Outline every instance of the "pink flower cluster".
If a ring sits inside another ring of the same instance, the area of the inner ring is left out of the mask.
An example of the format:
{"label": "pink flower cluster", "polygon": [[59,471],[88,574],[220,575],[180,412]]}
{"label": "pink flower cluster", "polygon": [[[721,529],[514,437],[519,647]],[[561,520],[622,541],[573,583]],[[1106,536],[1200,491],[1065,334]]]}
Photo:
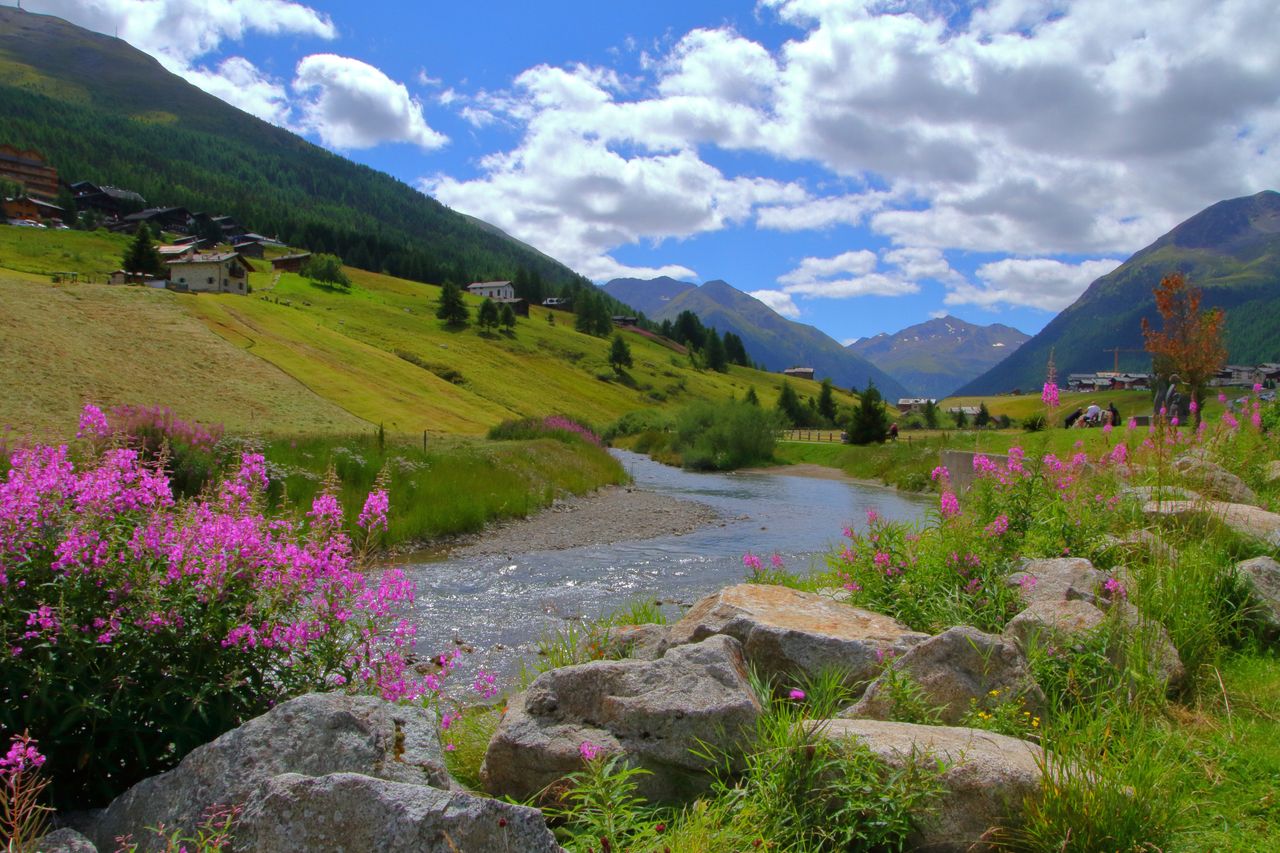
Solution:
{"label": "pink flower cluster", "polygon": [[4,757],[0,757],[0,778],[10,780],[22,773],[40,768],[45,762],[45,756],[40,753],[36,747],[36,741],[24,733],[23,735],[12,735],[10,747]]}
{"label": "pink flower cluster", "polygon": [[1042,400],[1047,407],[1051,409],[1058,407],[1060,399],[1059,394],[1059,389],[1056,383],[1050,382],[1046,382],[1043,387],[1042,394]]}
{"label": "pink flower cluster", "polygon": [[573,433],[589,443],[600,446],[602,441],[595,433],[585,426],[570,418],[558,415],[544,417],[542,422],[544,429],[562,431]]}

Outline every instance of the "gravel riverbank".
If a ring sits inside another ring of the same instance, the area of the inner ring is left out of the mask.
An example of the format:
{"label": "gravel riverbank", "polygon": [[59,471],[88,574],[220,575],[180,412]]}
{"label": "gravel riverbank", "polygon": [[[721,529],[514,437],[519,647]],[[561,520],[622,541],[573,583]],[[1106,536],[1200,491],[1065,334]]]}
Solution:
{"label": "gravel riverbank", "polygon": [[533,551],[556,550],[689,533],[704,526],[725,521],[716,510],[703,504],[629,487],[609,486],[592,493],[559,500],[546,509],[528,518],[499,522],[474,535],[462,537],[446,547],[451,556],[511,555]]}

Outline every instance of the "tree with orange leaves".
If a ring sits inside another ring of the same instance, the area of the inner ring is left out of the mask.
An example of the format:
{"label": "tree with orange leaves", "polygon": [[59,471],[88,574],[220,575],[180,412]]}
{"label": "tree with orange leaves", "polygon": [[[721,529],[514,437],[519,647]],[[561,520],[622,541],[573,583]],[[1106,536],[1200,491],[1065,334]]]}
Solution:
{"label": "tree with orange leaves", "polygon": [[1176,376],[1187,384],[1194,407],[1194,421],[1199,424],[1208,380],[1225,364],[1227,353],[1222,341],[1222,329],[1225,316],[1220,308],[1201,312],[1202,290],[1192,286],[1183,273],[1172,273],[1164,277],[1154,291],[1157,309],[1162,317],[1162,329],[1156,331],[1145,317],[1141,320],[1146,350],[1151,354],[1157,376]]}

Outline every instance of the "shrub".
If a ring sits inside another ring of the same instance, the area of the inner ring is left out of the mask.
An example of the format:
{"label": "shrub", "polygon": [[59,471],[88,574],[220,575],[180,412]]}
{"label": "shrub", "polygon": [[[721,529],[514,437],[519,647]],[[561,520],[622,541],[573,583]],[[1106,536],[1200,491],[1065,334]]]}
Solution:
{"label": "shrub", "polygon": [[662,432],[672,428],[673,422],[671,415],[662,409],[640,409],[627,412],[605,430],[602,437],[610,441],[618,437],[636,435],[650,431]]}
{"label": "shrub", "polygon": [[316,253],[311,256],[302,267],[301,274],[316,283],[331,285],[344,290],[349,290],[351,286],[351,281],[342,268],[342,259],[335,255],[324,253]]}
{"label": "shrub", "polygon": [[741,401],[718,403],[705,401],[692,404],[681,411],[676,420],[674,447],[688,468],[728,470],[771,460],[782,421],[778,414]]}
{"label": "shrub", "polygon": [[1042,431],[1046,429],[1048,425],[1046,417],[1041,414],[1035,414],[1027,417],[1022,420],[1022,426],[1023,430],[1029,433],[1033,433]]}
{"label": "shrub", "polygon": [[[412,587],[398,569],[383,570],[375,582],[361,574],[359,553],[342,529],[341,509],[332,494],[320,494],[304,522],[267,518],[259,510],[267,480],[262,456],[248,453],[216,490],[189,501],[175,500],[165,474],[130,447],[105,446],[78,461],[67,446],[16,451],[0,491],[0,613],[0,678],[9,687],[0,698],[0,729],[39,734],[60,807],[99,805],[138,780],[168,768],[191,749],[296,694],[318,689],[372,691],[392,699],[416,697],[439,685],[412,673],[407,656],[414,630],[391,611],[412,598]],[[369,540],[385,525],[385,492],[371,494],[359,521]]]}
{"label": "shrub", "polygon": [[541,419],[531,418],[504,421],[490,429],[488,436],[491,440],[527,440],[543,438],[551,438],[570,443],[580,441],[597,446],[602,446],[601,439],[590,427],[575,419],[564,415],[551,415]]}

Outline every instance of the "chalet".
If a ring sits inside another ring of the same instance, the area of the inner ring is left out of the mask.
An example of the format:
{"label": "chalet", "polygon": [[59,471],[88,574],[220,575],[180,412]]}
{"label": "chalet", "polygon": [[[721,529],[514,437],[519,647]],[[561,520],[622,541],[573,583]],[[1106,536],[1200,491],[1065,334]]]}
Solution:
{"label": "chalet", "polygon": [[790,377],[813,380],[815,376],[815,369],[810,367],[792,367],[783,370],[782,374]]}
{"label": "chalet", "polygon": [[239,237],[232,241],[233,250],[246,257],[258,259],[264,258],[265,247],[262,243],[255,240]]}
{"label": "chalet", "polygon": [[108,284],[115,285],[135,284],[160,289],[168,287],[170,283],[168,279],[150,276],[144,273],[131,272],[122,269],[112,272],[108,278]]}
{"label": "chalet", "polygon": [[236,252],[218,253],[192,254],[168,262],[170,285],[171,289],[187,292],[200,292],[248,294],[248,275],[253,269],[249,262]]}
{"label": "chalet", "polygon": [[118,218],[144,209],[146,205],[143,197],[135,192],[106,185],[97,185],[87,181],[73,183],[70,188],[78,211],[96,211],[110,218]]}
{"label": "chalet", "polygon": [[195,254],[197,246],[191,242],[184,244],[158,245],[155,248],[162,261],[176,260],[189,255]]}
{"label": "chalet", "polygon": [[230,241],[234,241],[234,239],[247,233],[247,229],[242,226],[232,217],[228,215],[217,216],[212,217],[210,221],[221,230],[224,240]]}
{"label": "chalet", "polygon": [[557,310],[571,310],[571,300],[564,297],[546,297],[541,304],[545,307]]}
{"label": "chalet", "polygon": [[56,198],[59,192],[59,183],[56,169],[46,163],[41,153],[33,149],[27,150],[19,149],[11,145],[0,145],[0,177],[22,185],[24,194],[32,194],[49,199]]}
{"label": "chalet", "polygon": [[957,413],[961,413],[967,417],[976,417],[980,412],[980,406],[958,406],[954,407],[949,407],[946,412],[953,415]]}
{"label": "chalet", "polygon": [[39,221],[56,219],[60,221],[65,213],[64,209],[58,206],[40,199],[27,196],[21,196],[16,198],[3,200],[3,214],[6,219],[21,219]]}
{"label": "chalet", "polygon": [[613,324],[619,326],[634,326],[638,325],[638,317],[627,315],[614,315],[611,319]]}
{"label": "chalet", "polygon": [[521,298],[515,297],[510,298],[494,298],[492,301],[500,306],[505,305],[510,305],[514,313],[519,316],[529,317],[529,306],[527,301]]}
{"label": "chalet", "polygon": [[271,262],[273,270],[279,272],[291,272],[295,273],[300,272],[302,268],[311,257],[311,252],[303,252],[299,253],[291,254],[275,258]]}
{"label": "chalet", "polygon": [[514,287],[510,281],[473,282],[467,286],[467,291],[473,295],[498,299],[515,299]]}
{"label": "chalet", "polygon": [[191,233],[193,222],[191,213],[185,207],[168,207],[164,208],[151,208],[124,216],[119,225],[112,229],[131,233],[136,232],[139,226],[145,223],[154,235],[162,231],[168,231],[186,234]]}
{"label": "chalet", "polygon": [[920,412],[924,411],[927,407],[929,403],[937,403],[937,399],[925,398],[898,398],[896,406],[902,413]]}

